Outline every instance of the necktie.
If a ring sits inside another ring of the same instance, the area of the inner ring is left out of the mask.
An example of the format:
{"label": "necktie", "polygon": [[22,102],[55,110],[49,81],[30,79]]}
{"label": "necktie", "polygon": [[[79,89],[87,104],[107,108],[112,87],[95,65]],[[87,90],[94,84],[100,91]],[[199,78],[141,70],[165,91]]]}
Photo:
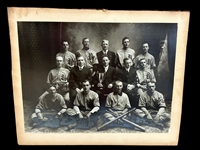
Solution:
{"label": "necktie", "polygon": [[84,67],[79,67],[80,72],[83,68]]}
{"label": "necktie", "polygon": [[105,74],[107,72],[108,68],[109,67],[105,67]]}

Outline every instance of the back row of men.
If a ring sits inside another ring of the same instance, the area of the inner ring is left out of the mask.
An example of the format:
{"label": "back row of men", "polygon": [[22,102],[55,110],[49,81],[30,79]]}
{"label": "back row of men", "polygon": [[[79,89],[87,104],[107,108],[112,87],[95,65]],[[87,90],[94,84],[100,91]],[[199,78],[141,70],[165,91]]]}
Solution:
{"label": "back row of men", "polygon": [[[155,87],[156,79],[154,73],[154,69],[156,66],[154,57],[147,52],[149,48],[148,43],[143,43],[143,52],[135,57],[135,51],[129,47],[130,39],[126,37],[122,39],[123,48],[115,53],[109,50],[108,51],[109,44],[109,40],[102,40],[102,51],[98,52],[97,53],[89,48],[89,38],[84,38],[82,42],[83,46],[82,50],[77,50],[75,54],[69,51],[69,45],[68,41],[63,41],[63,51],[56,55],[56,60],[57,68],[51,70],[47,76],[47,82],[50,87],[55,87],[55,89],[63,98],[67,108],[72,108],[76,113],[81,114],[79,109],[90,110],[89,112],[97,112],[100,106],[113,107],[118,110],[113,111],[123,111],[127,106],[127,109],[134,107],[147,107],[146,101],[153,107],[166,108],[163,95],[158,92],[154,93],[149,97],[146,95],[148,83],[154,83],[149,85],[150,88],[152,85],[155,91]],[[40,113],[39,109],[44,102],[45,97],[50,94],[48,90],[39,97],[40,102],[37,106],[35,114]],[[117,92],[116,86],[122,82],[121,89]],[[164,113],[166,111],[160,110],[158,114]],[[147,110],[143,110],[145,114],[149,114]],[[121,95],[123,98],[116,97],[115,95]],[[94,107],[89,108],[91,101],[93,106]],[[152,95],[154,102],[150,102]],[[91,90],[90,95],[86,92]],[[124,92],[123,97],[121,92]],[[109,109],[110,112],[113,109]],[[61,105],[60,101],[59,105]]]}
{"label": "back row of men", "polygon": [[77,64],[76,61],[76,55],[79,54],[83,56],[85,60],[85,66],[95,71],[99,65],[102,65],[102,55],[108,55],[108,57],[110,61],[110,66],[114,67],[115,68],[123,68],[124,64],[124,58],[129,58],[132,60],[134,68],[138,68],[138,62],[141,58],[145,58],[147,65],[148,68],[153,69],[156,67],[155,60],[154,56],[149,53],[148,54],[149,47],[148,43],[143,43],[143,50],[141,54],[139,54],[136,58],[135,54],[135,50],[129,47],[130,43],[130,39],[128,37],[124,37],[122,40],[122,45],[123,45],[122,49],[117,50],[116,53],[110,50],[109,49],[109,41],[105,39],[102,42],[101,47],[102,45],[102,50],[98,52],[94,51],[95,50],[90,49],[89,45],[90,43],[88,38],[83,38],[82,42],[83,46],[83,48],[73,53],[69,51],[69,45],[68,41],[64,40],[62,42],[62,46],[63,48],[61,52],[56,55],[57,56],[62,56],[64,59],[64,64],[67,69],[71,70],[71,68],[75,66]]}

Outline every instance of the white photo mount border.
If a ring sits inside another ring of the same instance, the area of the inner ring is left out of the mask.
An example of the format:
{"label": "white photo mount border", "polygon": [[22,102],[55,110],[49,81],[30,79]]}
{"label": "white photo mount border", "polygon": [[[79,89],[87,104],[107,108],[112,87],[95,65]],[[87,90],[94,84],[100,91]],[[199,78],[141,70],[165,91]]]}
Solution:
{"label": "white photo mount border", "polygon": [[[177,145],[179,138],[180,125],[182,108],[182,102],[184,79],[185,63],[188,32],[189,20],[190,12],[186,11],[119,11],[103,10],[75,9],[64,9],[42,8],[26,8],[8,7],[8,16],[10,36],[12,61],[12,73],[13,91],[15,111],[17,135],[18,144],[21,145]],[[168,133],[66,133],[68,134],[60,133],[50,133],[46,134],[36,133],[25,133],[24,128],[24,121],[22,99],[22,92],[19,51],[17,27],[17,21],[34,21],[71,22],[110,22],[125,23],[129,22],[134,23],[178,23],[177,39],[174,78],[171,112],[172,114],[170,132]]]}

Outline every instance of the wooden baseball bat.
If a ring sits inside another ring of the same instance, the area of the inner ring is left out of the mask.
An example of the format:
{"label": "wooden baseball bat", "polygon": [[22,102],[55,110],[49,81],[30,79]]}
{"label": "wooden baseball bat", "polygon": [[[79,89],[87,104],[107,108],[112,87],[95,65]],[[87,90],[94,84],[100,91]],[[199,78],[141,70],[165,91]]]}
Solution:
{"label": "wooden baseball bat", "polygon": [[[134,123],[124,118],[121,119],[128,123],[136,127],[137,127],[143,131],[145,131],[145,128],[142,127],[137,124]],[[114,115],[111,111],[110,113],[112,113]],[[109,112],[109,111],[108,110],[108,112]]]}
{"label": "wooden baseball bat", "polygon": [[145,128],[142,127],[137,124],[134,123],[124,118],[122,118],[122,120],[140,129],[143,131],[146,131]]}
{"label": "wooden baseball bat", "polygon": [[121,118],[131,112],[135,110],[137,108],[134,108],[125,113],[119,116],[114,119],[107,122],[101,126],[97,128],[97,131],[99,131],[108,125],[117,120]]}

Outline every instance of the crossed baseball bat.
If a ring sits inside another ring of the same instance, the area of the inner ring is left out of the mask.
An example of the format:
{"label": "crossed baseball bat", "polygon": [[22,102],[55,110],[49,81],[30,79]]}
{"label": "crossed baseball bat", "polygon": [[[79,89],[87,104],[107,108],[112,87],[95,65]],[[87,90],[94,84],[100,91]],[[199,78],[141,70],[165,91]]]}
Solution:
{"label": "crossed baseball bat", "polygon": [[108,125],[117,120],[121,118],[122,118],[122,120],[138,128],[143,131],[146,131],[144,127],[143,129],[143,127],[128,120],[124,118],[121,117],[123,117],[129,113],[130,113],[136,109],[137,108],[134,108],[125,113],[119,116],[114,119],[107,122],[101,126],[97,128],[97,131],[100,131],[101,130]]}

